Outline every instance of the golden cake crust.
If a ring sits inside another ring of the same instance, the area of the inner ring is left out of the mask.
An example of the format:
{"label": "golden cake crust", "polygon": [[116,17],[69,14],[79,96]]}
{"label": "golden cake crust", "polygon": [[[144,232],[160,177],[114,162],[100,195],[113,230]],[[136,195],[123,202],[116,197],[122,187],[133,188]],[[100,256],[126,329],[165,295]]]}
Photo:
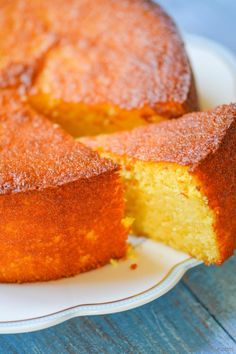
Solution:
{"label": "golden cake crust", "polygon": [[125,255],[128,229],[123,224],[124,211],[123,188],[118,173],[118,167],[111,161],[99,158],[97,154],[74,140],[60,129],[36,113],[24,103],[20,101],[16,93],[9,91],[0,93],[0,148],[1,152],[0,167],[0,282],[23,282],[49,280],[69,276],[104,265],[112,258],[119,258]]}
{"label": "golden cake crust", "polygon": [[106,172],[117,171],[117,166],[109,160],[101,160],[98,155],[80,143],[75,141],[58,126],[49,122],[48,120],[36,113],[25,103],[20,101],[18,95],[11,91],[2,91],[0,97],[0,148],[1,152],[0,167],[0,194],[5,194],[40,189],[57,186],[72,182],[80,178],[90,178]]}
{"label": "golden cake crust", "polygon": [[31,94],[49,93],[53,99],[58,99],[67,102],[81,102],[90,106],[102,105],[106,104],[121,110],[140,110],[144,120],[154,114],[166,117],[175,117],[198,108],[194,80],[182,40],[175,25],[168,15],[156,4],[147,0],[99,0],[95,2],[91,0],[60,0],[56,2],[52,0],[35,1],[23,0],[19,1],[15,0],[10,2],[1,0],[0,5],[0,25],[4,30],[0,36],[0,87],[25,86],[29,88],[35,83]]}
{"label": "golden cake crust", "polygon": [[112,259],[118,259],[126,255],[128,229],[122,225],[121,221],[124,211],[123,192],[119,177],[106,173],[90,179],[83,179],[55,188],[49,188],[38,191],[33,191],[10,194],[0,196],[0,213],[1,217],[0,232],[0,282],[28,282],[52,280],[70,276],[102,266]]}
{"label": "golden cake crust", "polygon": [[18,87],[20,92],[24,93],[26,89],[30,88],[36,73],[40,69],[43,59],[48,51],[57,41],[56,35],[49,30],[46,12],[45,11],[45,4],[40,4],[40,1],[31,1],[27,0],[19,1],[15,0],[11,1],[5,0],[0,0],[0,26],[2,30],[0,34],[0,88]]}
{"label": "golden cake crust", "polygon": [[150,124],[146,126],[138,127],[131,131],[123,132],[119,132],[109,135],[101,135],[93,138],[85,137],[79,140],[94,148],[100,148],[105,151],[109,151],[115,154],[128,156],[132,158],[150,162],[156,162],[161,161],[177,163],[183,165],[193,166],[192,169],[199,163],[203,161],[208,155],[213,153],[219,148],[226,133],[235,121],[236,115],[236,103],[229,105],[223,105],[218,107],[213,110],[202,112],[189,113],[178,119],[170,121],[165,121],[158,124]]}
{"label": "golden cake crust", "polygon": [[189,166],[189,172],[195,176],[199,182],[199,188],[207,198],[210,208],[214,211],[215,219],[214,227],[215,229],[220,256],[217,262],[220,264],[231,255],[236,247],[236,154],[236,104],[224,105],[208,111],[188,114],[176,120],[163,122],[157,125],[151,125],[134,129],[129,132],[122,132],[109,135],[103,135],[92,138],[83,138],[80,140],[95,149],[128,158],[150,162],[170,162],[182,165]]}
{"label": "golden cake crust", "polygon": [[[217,263],[220,264],[233,254],[236,247],[236,148],[235,144],[236,138],[236,105],[233,105],[229,111],[229,116],[226,125],[230,124],[222,139],[218,149],[214,152],[209,153],[207,157],[194,169],[194,173],[201,182],[201,188],[203,192],[207,197],[210,208],[215,212],[215,227],[220,254],[220,257]],[[230,117],[231,113],[234,117],[234,121],[230,123],[232,116]],[[225,119],[227,116],[227,110],[225,107]]]}
{"label": "golden cake crust", "polygon": [[[197,107],[192,74],[182,41],[173,22],[159,6],[149,1],[143,0],[125,0],[121,1],[99,0],[92,4],[88,1],[80,1],[79,5],[73,1],[69,3],[62,0],[60,6],[49,6],[52,30],[65,38],[60,47],[50,52],[42,72],[45,78],[41,81],[40,74],[36,86],[36,90],[50,91],[55,99],[62,99],[68,102],[81,102],[91,105],[102,103],[109,103],[122,109],[140,109],[147,106],[153,109],[157,113],[164,116],[178,116]],[[77,16],[71,17],[72,12],[65,11],[69,6]],[[66,34],[61,29],[63,23],[68,30]],[[61,5],[65,7],[62,19]],[[80,24],[79,30],[75,18]]]}

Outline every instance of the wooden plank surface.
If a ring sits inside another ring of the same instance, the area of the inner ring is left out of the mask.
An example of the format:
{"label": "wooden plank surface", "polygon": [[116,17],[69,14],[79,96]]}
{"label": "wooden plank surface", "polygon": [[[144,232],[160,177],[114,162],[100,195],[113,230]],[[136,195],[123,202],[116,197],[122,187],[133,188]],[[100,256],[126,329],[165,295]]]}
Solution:
{"label": "wooden plank surface", "polygon": [[227,261],[223,266],[219,267],[213,266],[209,267],[201,266],[198,271],[190,271],[184,278],[184,283],[196,298],[209,312],[212,316],[232,338],[236,339],[236,256]]}
{"label": "wooden plank surface", "polygon": [[[0,353],[87,353],[203,353],[209,353],[229,351],[236,352],[236,343],[225,331],[222,327],[209,312],[207,307],[203,306],[182,281],[171,292],[159,299],[140,308],[122,313],[113,315],[85,317],[71,320],[65,323],[49,329],[28,334],[2,335],[0,341],[1,346]],[[191,276],[197,273],[202,274],[202,268],[193,270]],[[228,264],[229,269],[232,264]]]}

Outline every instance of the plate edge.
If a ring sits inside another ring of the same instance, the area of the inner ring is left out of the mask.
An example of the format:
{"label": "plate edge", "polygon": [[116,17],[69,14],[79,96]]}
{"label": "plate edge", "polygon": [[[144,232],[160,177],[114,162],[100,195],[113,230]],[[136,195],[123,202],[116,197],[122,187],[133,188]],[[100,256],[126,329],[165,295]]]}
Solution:
{"label": "plate edge", "polygon": [[104,303],[92,304],[76,305],[53,313],[38,317],[28,319],[13,321],[0,321],[0,334],[5,334],[31,332],[47,328],[56,325],[73,318],[82,316],[101,315],[110,314],[118,312],[121,312],[141,306],[162,296],[174,287],[186,272],[188,270],[202,263],[202,262],[191,257],[173,266],[161,281],[144,291],[126,298]]}

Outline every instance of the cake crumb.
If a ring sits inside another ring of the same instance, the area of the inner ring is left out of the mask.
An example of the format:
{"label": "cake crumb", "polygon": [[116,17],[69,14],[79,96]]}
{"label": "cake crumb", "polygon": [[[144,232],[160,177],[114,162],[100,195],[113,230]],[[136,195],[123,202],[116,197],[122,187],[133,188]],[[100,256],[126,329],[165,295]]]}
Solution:
{"label": "cake crumb", "polygon": [[138,265],[135,263],[134,263],[130,265],[130,269],[133,270],[137,269]]}
{"label": "cake crumb", "polygon": [[117,266],[118,262],[116,259],[110,259],[110,264],[113,266]]}
{"label": "cake crumb", "polygon": [[127,254],[126,255],[126,259],[135,261],[137,258],[137,254],[134,247],[132,246],[134,245],[128,244]]}

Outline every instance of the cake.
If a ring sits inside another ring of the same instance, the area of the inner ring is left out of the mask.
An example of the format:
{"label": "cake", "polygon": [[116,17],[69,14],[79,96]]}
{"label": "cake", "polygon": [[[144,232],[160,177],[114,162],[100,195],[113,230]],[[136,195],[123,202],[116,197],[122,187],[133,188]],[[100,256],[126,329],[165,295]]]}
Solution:
{"label": "cake", "polygon": [[41,5],[41,1],[20,0],[14,0],[8,1],[0,0],[0,25],[1,29],[0,38],[0,89],[17,87],[22,94],[29,90],[37,73],[41,68],[44,59],[49,50],[56,44],[57,40],[56,35],[50,31],[46,20],[47,16],[45,9],[46,3]]}
{"label": "cake", "polygon": [[156,3],[146,0],[79,0],[43,0],[39,1],[21,0],[13,0],[8,2],[2,2],[0,9],[0,22],[2,30],[0,37],[0,88],[17,87],[19,91],[27,96],[31,105],[36,109],[61,126],[74,136],[89,135],[130,129],[136,126],[180,116],[184,113],[198,109],[198,104],[193,75],[181,37],[175,25],[168,15]]}
{"label": "cake", "polygon": [[220,106],[206,112],[189,113],[178,119],[136,128],[129,132],[118,132],[113,134],[80,139],[82,142],[100,152],[101,156],[108,156],[122,167],[122,176],[125,184],[127,205],[126,213],[135,219],[133,226],[133,233],[141,235],[145,235],[155,240],[162,241],[175,248],[186,252],[207,264],[213,263],[220,264],[233,254],[236,244],[236,104]]}
{"label": "cake", "polygon": [[118,166],[110,160],[100,158],[98,154],[77,142],[60,128],[35,112],[13,92],[2,90],[0,94],[0,213],[1,217],[0,230],[0,282],[25,282],[49,280],[69,276],[104,265],[111,259],[122,258],[126,253],[128,228],[124,215],[124,208],[123,189],[118,172]]}
{"label": "cake", "polygon": [[[63,0],[19,1],[1,1],[0,12],[0,119],[0,282],[30,282],[57,279],[100,267],[113,259],[120,259],[126,255],[128,231],[134,218],[133,233],[164,242],[207,263],[221,263],[231,255],[235,247],[236,217],[236,156],[234,144],[236,136],[236,104],[220,106],[214,110],[200,113],[187,113],[198,109],[198,101],[191,67],[180,35],[174,23],[159,5],[147,0]],[[72,136],[92,135],[75,142]],[[103,135],[93,136],[101,133],[111,133]]]}

